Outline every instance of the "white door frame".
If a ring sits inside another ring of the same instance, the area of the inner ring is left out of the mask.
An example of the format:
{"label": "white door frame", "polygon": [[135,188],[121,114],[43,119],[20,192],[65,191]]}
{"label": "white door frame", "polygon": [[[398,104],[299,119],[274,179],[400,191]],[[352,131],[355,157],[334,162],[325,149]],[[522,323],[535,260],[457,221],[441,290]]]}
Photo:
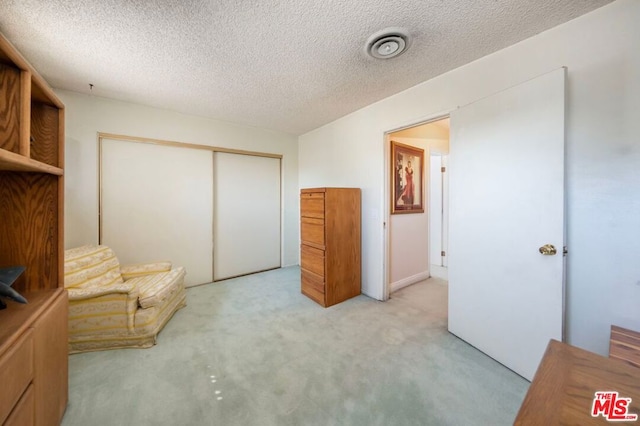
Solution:
{"label": "white door frame", "polygon": [[[390,296],[390,270],[391,254],[390,243],[391,195],[389,182],[391,177],[389,164],[391,160],[390,139],[390,134],[403,130],[448,118],[452,110],[446,110],[420,118],[415,119],[408,122],[406,121],[383,132],[384,167],[383,198],[384,221],[383,224],[383,245],[384,249],[383,258],[383,301],[387,301]],[[425,189],[425,196],[424,205],[428,206],[430,194],[427,187]]]}

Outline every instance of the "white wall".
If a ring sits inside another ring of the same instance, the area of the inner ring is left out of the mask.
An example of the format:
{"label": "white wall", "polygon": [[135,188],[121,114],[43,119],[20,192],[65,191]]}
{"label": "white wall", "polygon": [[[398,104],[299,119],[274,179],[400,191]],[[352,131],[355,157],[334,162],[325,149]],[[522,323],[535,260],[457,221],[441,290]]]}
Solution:
{"label": "white wall", "polygon": [[101,132],[143,137],[261,152],[266,152],[283,155],[282,163],[283,177],[283,266],[298,264],[299,227],[298,222],[298,156],[296,138],[291,135],[218,121],[134,104],[85,95],[67,91],[55,90],[66,106],[65,214],[65,247],[69,248],[84,244],[96,244],[98,239],[98,170],[97,133]]}
{"label": "white wall", "polygon": [[448,122],[448,117],[447,119],[431,122],[416,126],[411,127],[394,132],[393,133],[394,137],[412,138],[440,140],[442,144],[446,142],[447,148],[448,146],[449,132],[447,127],[440,123]]}
{"label": "white wall", "polygon": [[567,126],[566,130],[567,216],[569,254],[567,260],[567,322],[569,343],[604,354],[608,351],[609,326],[615,324],[640,330],[640,156],[640,119],[640,24],[640,0],[619,0],[591,13],[376,103],[299,137],[299,181],[301,187],[333,185],[361,187],[363,192],[363,292],[377,299],[383,298],[383,279],[384,163],[384,132],[442,114],[483,97],[563,66],[568,66]]}

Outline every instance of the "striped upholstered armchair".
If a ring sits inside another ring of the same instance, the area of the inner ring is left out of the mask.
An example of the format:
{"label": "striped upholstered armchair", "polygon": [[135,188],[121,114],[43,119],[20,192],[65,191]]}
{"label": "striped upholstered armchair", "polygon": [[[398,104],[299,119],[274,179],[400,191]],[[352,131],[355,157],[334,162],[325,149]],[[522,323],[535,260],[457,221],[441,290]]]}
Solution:
{"label": "striped upholstered armchair", "polygon": [[186,305],[186,294],[184,286],[185,269],[181,267],[172,268],[171,262],[161,262],[121,267],[113,251],[108,246],[85,246],[65,251],[65,284],[69,297],[69,353],[120,348],[145,348],[153,346],[156,341],[156,336],[175,312]]}

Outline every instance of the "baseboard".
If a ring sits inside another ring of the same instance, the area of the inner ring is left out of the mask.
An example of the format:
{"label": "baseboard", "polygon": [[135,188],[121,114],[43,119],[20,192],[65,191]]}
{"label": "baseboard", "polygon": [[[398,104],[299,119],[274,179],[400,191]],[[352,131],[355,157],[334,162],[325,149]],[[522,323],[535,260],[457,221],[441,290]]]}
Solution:
{"label": "baseboard", "polygon": [[392,293],[403,288],[421,281],[428,279],[430,276],[429,270],[422,272],[406,278],[400,280],[390,284],[390,293]]}
{"label": "baseboard", "polygon": [[430,265],[430,268],[431,276],[437,278],[443,279],[448,281],[448,268],[446,267],[434,265]]}

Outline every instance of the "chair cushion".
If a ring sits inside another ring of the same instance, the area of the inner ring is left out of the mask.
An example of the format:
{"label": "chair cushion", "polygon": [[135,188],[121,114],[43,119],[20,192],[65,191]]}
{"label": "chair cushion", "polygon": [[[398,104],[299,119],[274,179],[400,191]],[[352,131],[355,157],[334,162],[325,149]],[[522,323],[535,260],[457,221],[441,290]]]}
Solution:
{"label": "chair cushion", "polygon": [[65,251],[65,260],[64,264],[65,272],[64,284],[65,288],[87,288],[115,284],[123,282],[120,272],[120,267],[119,262],[113,251],[108,246],[84,246]]}
{"label": "chair cushion", "polygon": [[121,266],[120,270],[122,277],[125,281],[129,279],[151,274],[155,274],[165,272],[169,272],[172,268],[172,263],[169,261],[161,261],[159,262],[147,263],[141,264]]}
{"label": "chair cushion", "polygon": [[127,280],[127,284],[134,284],[138,290],[139,296],[138,301],[140,307],[144,309],[156,306],[162,304],[171,292],[172,287],[176,285],[184,286],[183,282],[185,271],[183,267],[179,267],[167,272],[160,273],[133,278]]}

